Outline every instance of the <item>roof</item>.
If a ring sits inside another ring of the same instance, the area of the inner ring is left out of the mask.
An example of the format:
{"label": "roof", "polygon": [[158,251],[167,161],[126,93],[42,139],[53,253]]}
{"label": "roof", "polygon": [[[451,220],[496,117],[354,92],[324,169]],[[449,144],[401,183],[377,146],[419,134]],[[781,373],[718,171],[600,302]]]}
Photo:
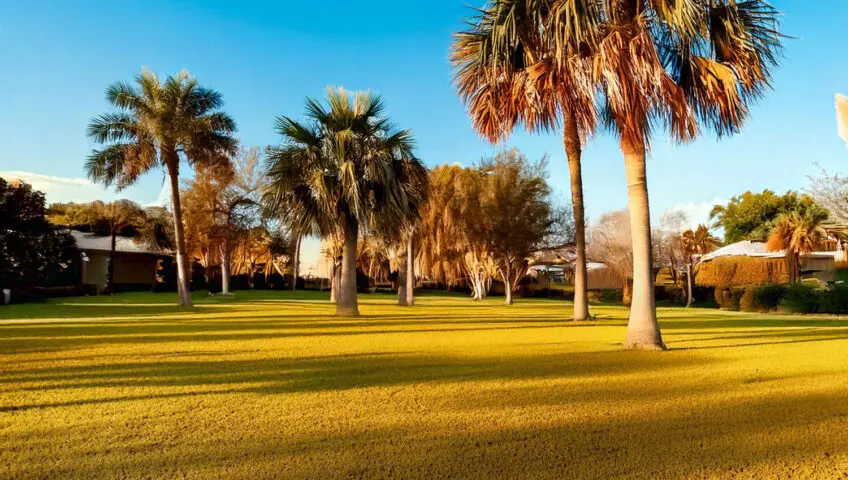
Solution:
{"label": "roof", "polygon": [[531,265],[561,265],[575,262],[576,256],[575,246],[567,246],[554,250],[544,250],[536,252],[531,255]]}
{"label": "roof", "polygon": [[[71,234],[76,242],[78,249],[85,251],[96,251],[111,252],[111,237],[98,235],[75,230],[71,230]],[[126,253],[156,255],[160,255],[167,254],[167,252],[162,252],[155,249],[151,249],[141,244],[135,242],[131,237],[117,236],[115,252]]]}
{"label": "roof", "polygon": [[[719,257],[732,256],[743,256],[767,258],[784,258],[784,251],[770,252],[768,251],[764,242],[755,242],[746,240],[728,245],[712,252],[701,256],[699,262],[709,261]],[[834,258],[838,251],[827,251],[825,252],[813,252],[802,256],[809,258]]]}

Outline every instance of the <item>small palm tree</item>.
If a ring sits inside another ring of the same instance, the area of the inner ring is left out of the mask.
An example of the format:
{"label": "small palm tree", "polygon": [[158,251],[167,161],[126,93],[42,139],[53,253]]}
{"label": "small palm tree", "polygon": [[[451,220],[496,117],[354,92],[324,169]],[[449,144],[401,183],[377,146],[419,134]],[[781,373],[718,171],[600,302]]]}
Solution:
{"label": "small palm tree", "polygon": [[800,279],[800,256],[811,252],[818,248],[827,237],[825,230],[821,225],[828,217],[828,212],[820,208],[810,208],[803,213],[795,212],[785,213],[779,217],[773,230],[768,239],[766,246],[769,251],[784,251],[790,276],[790,283],[797,283]]}
{"label": "small palm tree", "polygon": [[508,137],[517,124],[522,123],[528,130],[547,132],[563,126],[563,140],[569,167],[571,192],[575,226],[576,259],[575,263],[573,320],[586,320],[589,316],[588,303],[584,205],[582,181],[581,144],[594,132],[596,124],[596,87],[591,78],[591,58],[584,47],[595,32],[587,21],[593,18],[589,11],[597,7],[590,2],[577,2],[521,0],[493,0],[469,22],[470,30],[456,34],[451,55],[455,70],[455,81],[461,97],[467,105],[475,130],[494,144]]}
{"label": "small palm tree", "polygon": [[702,255],[714,251],[720,244],[719,239],[712,234],[706,225],[700,224],[695,230],[689,229],[685,231],[681,234],[681,243],[684,251],[688,257],[691,263],[695,255]]}
{"label": "small palm tree", "polygon": [[180,162],[186,161],[189,166],[229,162],[228,158],[235,153],[237,143],[231,135],[236,129],[234,121],[219,109],[223,104],[221,93],[199,86],[196,79],[184,71],[161,82],[157,75],[145,69],[135,79],[135,85],[122,82],[113,83],[106,91],[107,101],[118,110],[95,117],[88,126],[88,136],[105,147],[91,153],[85,165],[90,178],[107,186],[115,185],[119,190],[135,183],[141,175],[158,167],[166,169],[170,180],[177,257],[179,305],[192,306],[189,285],[190,275],[186,256],[185,237],[180,204],[179,173]]}
{"label": "small palm tree", "polygon": [[297,211],[294,220],[298,232],[308,232],[325,237],[337,234],[343,237],[341,275],[337,303],[337,315],[359,315],[356,288],[356,264],[358,239],[361,231],[368,230],[376,234],[392,235],[403,230],[416,215],[426,187],[426,170],[415,156],[412,135],[408,130],[395,131],[384,116],[382,98],[358,91],[352,97],[343,89],[328,89],[327,108],[314,99],[308,99],[306,109],[307,123],[302,123],[285,116],[277,118],[277,129],[283,137],[282,146],[270,149],[267,158],[267,185],[264,198],[269,211]]}

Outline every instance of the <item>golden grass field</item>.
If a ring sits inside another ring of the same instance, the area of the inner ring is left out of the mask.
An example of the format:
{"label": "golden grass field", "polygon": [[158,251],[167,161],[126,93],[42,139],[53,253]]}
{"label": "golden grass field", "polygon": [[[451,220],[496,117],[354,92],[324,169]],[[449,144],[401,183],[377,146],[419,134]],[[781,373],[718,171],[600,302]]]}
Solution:
{"label": "golden grass field", "polygon": [[145,478],[602,478],[848,478],[848,318],[748,314],[699,309],[659,308],[668,352],[621,352],[627,310],[617,306],[594,306],[595,323],[565,322],[571,306],[562,301],[518,299],[513,307],[502,306],[500,298],[476,303],[464,297],[422,296],[414,308],[400,308],[390,296],[361,295],[362,318],[336,319],[327,298],[316,293],[238,292],[233,299],[203,298],[192,311],[173,307],[174,294],[124,294],[111,297],[59,299],[46,304],[0,306],[0,479]]}

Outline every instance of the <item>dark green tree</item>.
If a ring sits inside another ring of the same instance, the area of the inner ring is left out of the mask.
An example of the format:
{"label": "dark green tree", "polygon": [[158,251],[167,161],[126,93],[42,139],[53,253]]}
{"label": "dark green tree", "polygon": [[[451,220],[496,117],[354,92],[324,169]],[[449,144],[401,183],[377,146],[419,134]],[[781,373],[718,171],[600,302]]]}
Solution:
{"label": "dark green tree", "polygon": [[81,257],[72,236],[67,231],[58,231],[47,221],[44,194],[33,190],[28,184],[16,182],[12,183],[0,178],[0,288],[25,287],[40,285],[68,270]]}
{"label": "dark green tree", "polygon": [[710,218],[714,223],[714,227],[720,227],[724,229],[725,243],[733,243],[745,240],[765,242],[775,227],[781,215],[794,212],[804,216],[809,213],[815,216],[820,216],[822,212],[827,216],[825,210],[810,196],[791,191],[779,196],[769,189],[759,193],[747,192],[733,197],[726,205],[715,205],[710,214]]}

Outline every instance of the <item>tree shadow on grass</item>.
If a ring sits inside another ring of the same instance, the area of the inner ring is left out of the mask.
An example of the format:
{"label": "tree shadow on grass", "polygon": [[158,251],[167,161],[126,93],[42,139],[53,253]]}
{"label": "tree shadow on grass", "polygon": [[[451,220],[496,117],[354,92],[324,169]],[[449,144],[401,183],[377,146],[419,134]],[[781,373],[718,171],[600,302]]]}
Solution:
{"label": "tree shadow on grass", "polygon": [[[615,374],[609,381],[586,384],[575,390],[566,387],[507,385],[492,390],[452,391],[447,398],[420,397],[425,391],[392,397],[403,405],[416,408],[417,415],[393,417],[392,422],[333,422],[331,418],[346,418],[342,412],[327,413],[327,424],[315,424],[297,434],[270,425],[233,443],[195,433],[155,457],[145,448],[125,446],[106,448],[82,442],[69,444],[73,456],[98,455],[100,463],[80,463],[63,470],[49,462],[31,464],[30,471],[47,478],[91,478],[109,476],[163,477],[178,472],[197,478],[212,470],[222,477],[247,478],[251,473],[294,478],[841,478],[848,473],[848,390],[767,391],[726,393],[723,378],[704,384],[682,382],[675,385],[635,383],[628,373],[651,371],[678,379],[692,368],[710,365],[707,357],[610,353],[539,356],[487,366],[459,359],[435,358],[414,370],[414,354],[333,356],[310,359],[304,375],[329,375],[331,381],[320,387],[304,379],[268,385],[266,389],[234,389],[232,393],[253,392],[265,394],[335,390],[365,386],[405,386],[418,390],[421,382],[450,382],[465,379],[444,371],[474,364],[474,379],[583,378]],[[331,373],[342,368],[337,361],[353,362],[353,375],[363,368],[384,371],[402,360],[405,376],[392,383],[353,382]],[[181,395],[222,395],[222,391],[138,396],[90,401],[96,403],[142,400],[167,402]],[[49,445],[67,438],[68,426],[38,429],[38,438]],[[228,377],[223,364],[208,376],[187,385],[203,385]],[[358,406],[357,415],[377,415],[378,406]],[[167,365],[158,380],[184,376]],[[291,373],[296,370],[276,364],[263,373]],[[79,401],[42,407],[64,408],[90,403]],[[245,363],[235,368],[263,368]],[[19,441],[14,448],[26,448],[27,441]],[[111,436],[126,434],[109,430],[103,434]],[[120,377],[115,386],[128,387]],[[127,372],[139,368],[128,363]]]}
{"label": "tree shadow on grass", "polygon": [[[413,352],[399,353],[376,352],[314,357],[218,360],[212,362],[208,359],[169,361],[131,362],[100,365],[67,366],[58,371],[52,367],[28,368],[5,373],[0,380],[10,391],[52,391],[93,388],[114,388],[123,391],[136,387],[148,389],[152,387],[208,387],[234,385],[230,392],[247,392],[270,394],[339,391],[360,388],[395,386],[427,383],[499,380],[524,380],[546,378],[572,378],[633,373],[648,370],[662,370],[709,363],[709,358],[703,357],[641,354],[632,352],[608,352],[472,357],[437,355]],[[17,410],[47,407],[51,404],[8,405]],[[85,399],[74,404],[86,404]]]}

